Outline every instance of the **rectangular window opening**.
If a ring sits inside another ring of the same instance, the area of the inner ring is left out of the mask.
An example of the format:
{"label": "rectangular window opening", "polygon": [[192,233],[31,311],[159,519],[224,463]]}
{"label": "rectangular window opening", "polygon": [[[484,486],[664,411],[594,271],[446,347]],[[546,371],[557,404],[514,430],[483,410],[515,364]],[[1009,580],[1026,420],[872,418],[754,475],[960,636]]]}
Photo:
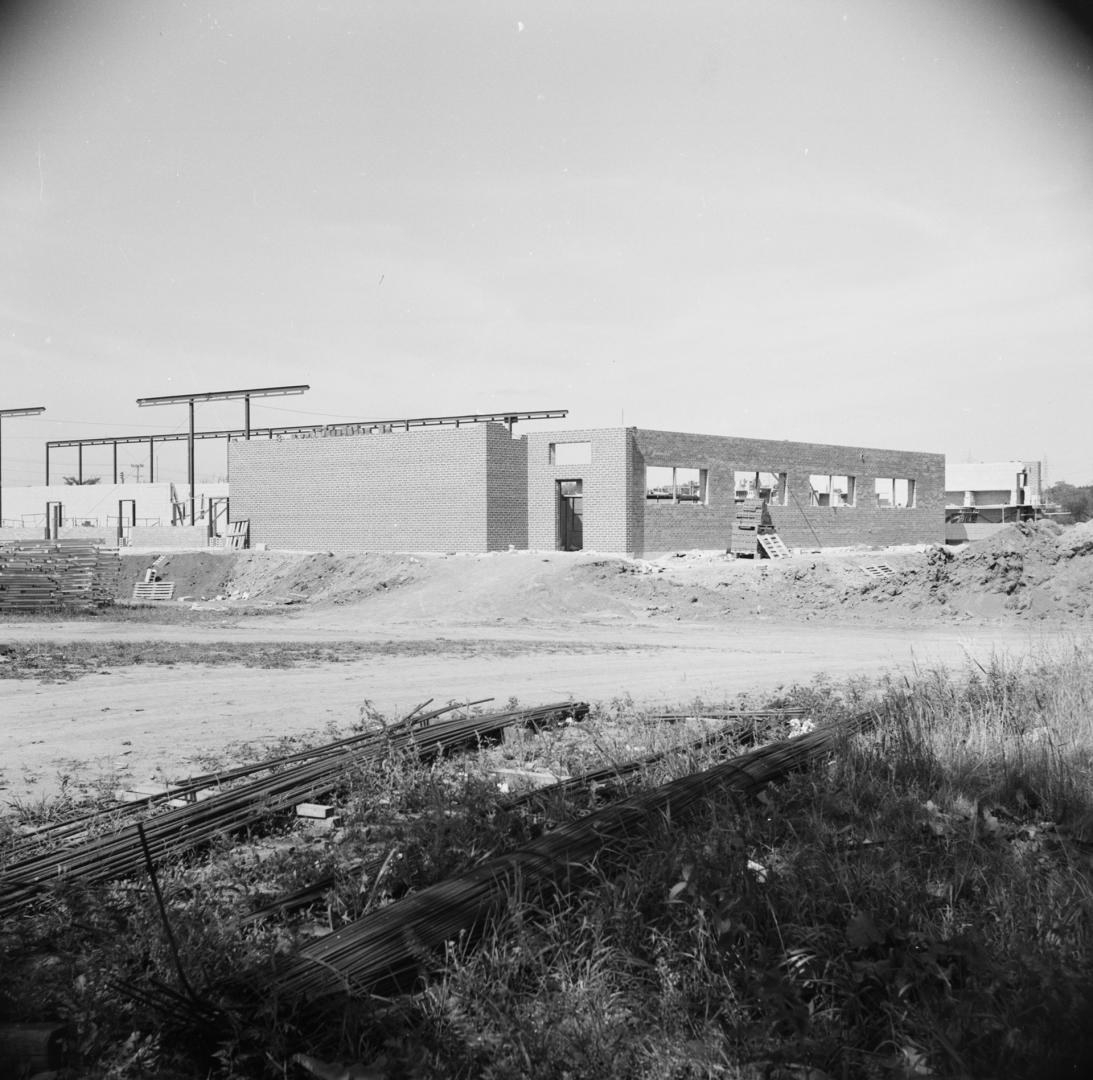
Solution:
{"label": "rectangular window opening", "polygon": [[785,505],[787,490],[787,473],[783,472],[778,473],[758,470],[735,470],[734,475],[734,499],[737,503],[752,499],[757,499],[772,505]]}
{"label": "rectangular window opening", "polygon": [[647,466],[646,471],[646,500],[678,503],[705,504],[707,500],[707,484],[708,470],[702,468],[657,466]]}
{"label": "rectangular window opening", "polygon": [[912,508],[915,504],[915,480],[907,478],[876,478],[875,483],[875,491],[878,507],[885,508]]}
{"label": "rectangular window opening", "polygon": [[592,458],[592,445],[590,441],[581,441],[577,442],[549,443],[549,463],[555,465],[584,465],[591,464]]}
{"label": "rectangular window opening", "polygon": [[828,475],[813,474],[809,475],[810,490],[810,505],[838,507],[851,506],[855,505],[855,478],[851,476],[835,474]]}

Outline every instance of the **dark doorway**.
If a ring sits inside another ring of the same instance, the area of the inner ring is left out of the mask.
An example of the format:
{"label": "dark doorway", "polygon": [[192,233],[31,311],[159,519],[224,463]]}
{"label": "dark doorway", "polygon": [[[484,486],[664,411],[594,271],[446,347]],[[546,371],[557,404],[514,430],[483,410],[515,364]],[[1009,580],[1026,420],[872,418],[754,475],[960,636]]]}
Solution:
{"label": "dark doorway", "polygon": [[557,480],[558,498],[559,532],[562,551],[578,551],[583,549],[583,482],[579,480]]}

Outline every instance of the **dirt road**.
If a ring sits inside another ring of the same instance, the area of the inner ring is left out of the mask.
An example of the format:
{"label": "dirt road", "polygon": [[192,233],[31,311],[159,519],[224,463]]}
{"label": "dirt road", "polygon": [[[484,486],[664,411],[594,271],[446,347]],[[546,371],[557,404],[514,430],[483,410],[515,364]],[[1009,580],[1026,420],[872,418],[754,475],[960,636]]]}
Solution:
{"label": "dirt road", "polygon": [[58,793],[66,775],[75,783],[112,786],[156,779],[179,779],[232,759],[233,744],[273,744],[282,737],[345,727],[357,719],[366,702],[386,716],[397,717],[429,698],[439,702],[494,697],[501,706],[512,696],[526,705],[572,697],[597,703],[628,695],[637,702],[668,705],[733,701],[742,693],[764,693],[824,674],[834,679],[940,664],[956,666],[999,650],[1022,655],[1066,639],[1067,631],[996,624],[972,628],[777,622],[755,617],[720,624],[679,622],[656,624],[609,618],[468,626],[371,618],[366,606],[308,610],[300,615],[233,618],[216,626],[160,626],[67,622],[0,625],[0,641],[130,640],[223,641],[416,641],[421,647],[385,656],[381,648],[350,662],[279,669],[195,665],[109,667],[69,682],[54,683],[0,678],[0,802],[31,801]]}
{"label": "dirt road", "polygon": [[[232,759],[234,744],[262,744],[356,722],[365,704],[394,719],[423,702],[488,698],[532,705],[571,697],[601,703],[628,696],[640,704],[735,703],[741,694],[761,695],[824,675],[835,681],[940,664],[958,668],[998,650],[1022,656],[1071,639],[1093,615],[1093,527],[1012,528],[994,543],[957,554],[938,549],[843,550],[770,562],[684,552],[651,562],[593,553],[515,552],[481,555],[410,555],[211,551],[132,555],[123,560],[124,581],[140,581],[151,563],[188,600],[167,610],[108,613],[96,620],[0,620],[0,803],[56,794],[65,775],[87,784],[177,779]],[[48,657],[70,642],[92,649],[95,662],[72,682],[16,679],[3,643],[39,644]],[[286,668],[243,666],[269,643],[359,643],[330,658]],[[147,642],[197,643],[200,663],[143,663],[134,646]]]}

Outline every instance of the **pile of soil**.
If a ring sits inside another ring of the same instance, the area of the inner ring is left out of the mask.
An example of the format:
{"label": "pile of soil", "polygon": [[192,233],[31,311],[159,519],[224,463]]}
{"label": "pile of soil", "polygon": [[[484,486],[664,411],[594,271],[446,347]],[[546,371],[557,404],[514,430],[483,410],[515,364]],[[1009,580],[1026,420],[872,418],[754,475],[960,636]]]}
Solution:
{"label": "pile of soil", "polygon": [[[372,613],[395,622],[422,619],[468,622],[535,622],[560,619],[713,621],[752,616],[859,619],[1013,618],[1082,619],[1093,616],[1093,525],[1060,526],[1043,522],[1008,526],[994,536],[956,549],[938,546],[830,551],[779,560],[741,560],[728,555],[690,552],[646,560],[590,553],[524,552],[438,555],[298,553],[246,551],[187,552],[161,556],[154,566],[161,579],[175,582],[175,598],[237,607],[330,606],[366,604],[379,608]],[[154,556],[125,556],[124,597],[152,563]]]}
{"label": "pile of soil", "polygon": [[991,537],[968,544],[962,549],[936,548],[928,553],[926,566],[908,575],[899,583],[909,596],[941,609],[972,616],[1016,615],[1036,619],[1083,620],[1093,613],[1093,523],[1064,526],[1048,521],[1009,525]]}

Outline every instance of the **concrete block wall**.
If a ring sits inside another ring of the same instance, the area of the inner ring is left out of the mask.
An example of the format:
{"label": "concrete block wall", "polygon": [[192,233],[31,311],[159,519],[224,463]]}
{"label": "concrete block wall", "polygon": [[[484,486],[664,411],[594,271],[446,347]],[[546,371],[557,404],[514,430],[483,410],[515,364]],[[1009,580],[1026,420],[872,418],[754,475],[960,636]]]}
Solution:
{"label": "concrete block wall", "polygon": [[[946,466],[946,494],[948,506],[1041,505],[1043,501],[1042,462],[1011,460],[1002,462],[951,463]],[[1019,482],[1020,473],[1025,475],[1024,485]],[[967,492],[972,495],[970,504],[966,498]]]}
{"label": "concrete block wall", "polygon": [[[702,435],[634,429],[635,473],[641,477],[642,528],[635,538],[636,552],[651,556],[678,549],[728,550],[735,510],[734,471],[760,471],[787,474],[786,504],[769,506],[771,522],[788,547],[806,548],[944,542],[944,455],[921,452]],[[707,469],[707,501],[705,505],[660,503],[644,499],[644,469],[648,465]],[[810,474],[854,476],[855,498],[853,506],[810,507]],[[899,478],[915,480],[915,505],[911,508],[878,507],[874,483],[877,478]]]}
{"label": "concrete block wall", "polygon": [[487,500],[486,551],[505,550],[510,546],[519,549],[526,549],[528,545],[528,450],[526,438],[513,439],[505,426],[498,424],[486,424],[486,496]]}
{"label": "concrete block wall", "polygon": [[[142,526],[162,525],[170,526],[173,518],[170,494],[171,483],[148,483],[67,485],[61,484],[14,487],[5,486],[3,490],[3,518],[8,527],[20,525],[32,528],[45,525],[47,502],[60,502],[62,517],[68,527],[74,520],[78,527],[116,528],[119,500],[132,501],[136,504],[136,517]],[[195,510],[200,518],[210,499],[227,497],[229,488],[226,483],[200,483],[195,484]],[[175,495],[188,509],[189,487],[188,483],[178,483],[174,485]],[[89,526],[81,525],[88,520]]]}
{"label": "concrete block wall", "polygon": [[231,443],[229,454],[232,520],[250,520],[250,544],[264,543],[275,549],[358,551],[457,551],[482,552],[522,542],[523,535],[514,520],[522,517],[520,510],[502,512],[503,495],[497,494],[492,519],[489,512],[490,473],[501,488],[513,486],[521,477],[522,439],[513,443],[504,425],[474,424],[372,434]]}
{"label": "concrete block wall", "polygon": [[4,526],[0,531],[0,542],[28,540],[42,540],[45,536],[45,526],[30,527],[12,526]]}
{"label": "concrete block wall", "polygon": [[183,549],[188,550],[204,548],[208,546],[208,529],[206,525],[200,524],[195,526],[137,526],[127,529],[128,545],[135,548]]}
{"label": "concrete block wall", "polygon": [[[633,552],[633,530],[636,518],[634,513],[632,443],[629,428],[572,430],[561,432],[535,432],[527,435],[527,491],[528,547],[534,550],[556,550],[561,546],[557,485],[558,480],[581,480],[583,495],[583,545],[586,550],[624,553]],[[551,464],[550,444],[579,443],[590,442],[590,462],[579,465]]]}

